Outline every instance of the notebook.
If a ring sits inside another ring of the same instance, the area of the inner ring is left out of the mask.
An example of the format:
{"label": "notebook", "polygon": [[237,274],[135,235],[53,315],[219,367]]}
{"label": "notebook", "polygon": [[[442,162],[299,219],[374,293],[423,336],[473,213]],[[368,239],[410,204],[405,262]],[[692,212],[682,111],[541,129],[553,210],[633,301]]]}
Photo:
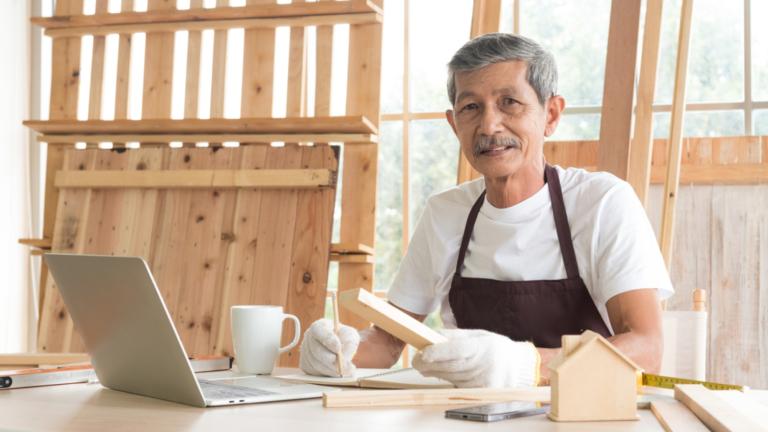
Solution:
{"label": "notebook", "polygon": [[449,382],[436,377],[425,377],[412,367],[403,369],[357,369],[354,375],[350,377],[328,377],[300,374],[279,375],[275,378],[283,379],[288,381],[322,385],[382,389],[419,389],[442,388],[454,388],[455,386]]}

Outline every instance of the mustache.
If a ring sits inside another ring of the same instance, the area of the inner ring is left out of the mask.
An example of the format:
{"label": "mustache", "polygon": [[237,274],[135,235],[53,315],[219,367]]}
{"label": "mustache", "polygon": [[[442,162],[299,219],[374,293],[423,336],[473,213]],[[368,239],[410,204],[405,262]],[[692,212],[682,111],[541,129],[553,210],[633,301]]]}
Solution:
{"label": "mustache", "polygon": [[496,136],[480,135],[475,140],[473,147],[473,154],[476,158],[484,152],[497,147],[510,147],[520,149],[521,147],[520,143],[516,138],[509,136]]}

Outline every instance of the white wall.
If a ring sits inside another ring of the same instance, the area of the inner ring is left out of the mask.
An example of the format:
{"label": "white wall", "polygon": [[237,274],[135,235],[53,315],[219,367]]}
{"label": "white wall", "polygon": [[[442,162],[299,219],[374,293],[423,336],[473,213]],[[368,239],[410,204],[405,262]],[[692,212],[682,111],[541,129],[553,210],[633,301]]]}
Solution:
{"label": "white wall", "polygon": [[0,353],[28,350],[28,335],[31,331],[30,315],[29,258],[26,248],[18,244],[17,240],[22,237],[30,237],[29,160],[29,143],[28,133],[21,123],[28,116],[29,106],[30,59],[29,52],[29,14],[30,0],[1,0],[0,5],[0,38],[3,42],[3,65],[0,69],[0,153],[0,258]]}

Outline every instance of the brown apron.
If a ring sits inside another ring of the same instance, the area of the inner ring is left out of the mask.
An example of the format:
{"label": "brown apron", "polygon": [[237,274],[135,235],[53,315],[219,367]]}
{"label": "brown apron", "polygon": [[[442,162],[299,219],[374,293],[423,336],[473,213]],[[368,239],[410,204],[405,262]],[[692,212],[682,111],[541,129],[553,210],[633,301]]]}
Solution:
{"label": "brown apron", "polygon": [[548,186],[560,248],[567,275],[567,279],[527,281],[500,281],[489,279],[461,277],[461,271],[471,235],[480,209],[485,199],[485,190],[479,197],[469,213],[458,256],[456,269],[449,294],[449,302],[459,328],[482,329],[505,335],[515,341],[532,341],[537,347],[556,348],[561,346],[561,336],[565,334],[579,334],[588,329],[607,337],[611,335],[596,307],[579,273],[557,171],[552,166],[546,165],[544,179]]}

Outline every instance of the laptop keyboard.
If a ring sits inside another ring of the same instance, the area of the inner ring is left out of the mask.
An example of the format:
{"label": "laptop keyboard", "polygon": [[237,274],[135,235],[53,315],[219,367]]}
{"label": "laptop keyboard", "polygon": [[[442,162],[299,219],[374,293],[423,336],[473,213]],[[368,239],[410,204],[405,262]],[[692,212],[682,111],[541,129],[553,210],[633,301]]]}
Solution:
{"label": "laptop keyboard", "polygon": [[229,384],[218,384],[208,381],[201,381],[200,386],[206,399],[235,399],[249,397],[257,397],[277,394],[277,393],[269,391],[246,387]]}

